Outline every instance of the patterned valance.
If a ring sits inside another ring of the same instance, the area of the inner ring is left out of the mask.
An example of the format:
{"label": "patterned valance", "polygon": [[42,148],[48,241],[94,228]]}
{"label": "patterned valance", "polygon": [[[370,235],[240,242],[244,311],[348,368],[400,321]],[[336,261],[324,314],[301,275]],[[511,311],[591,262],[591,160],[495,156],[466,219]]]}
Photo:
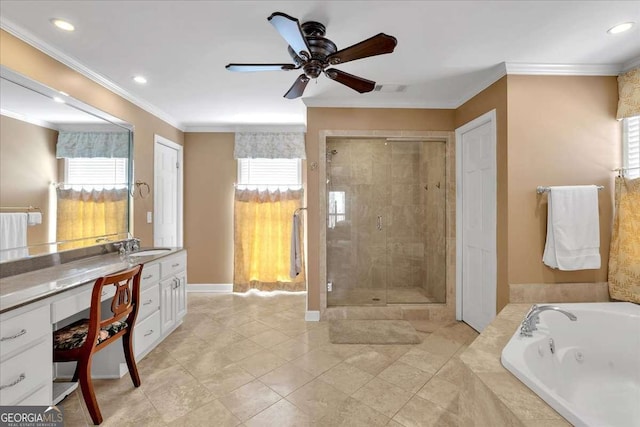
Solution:
{"label": "patterned valance", "polygon": [[235,138],[234,159],[260,158],[301,159],[306,159],[304,134],[297,132],[284,132],[278,133],[256,132],[240,132],[235,134]]}
{"label": "patterned valance", "polygon": [[619,97],[617,113],[617,120],[640,115],[640,68],[636,68],[618,76],[618,87]]}
{"label": "patterned valance", "polygon": [[56,150],[56,158],[129,158],[129,140],[130,136],[129,132],[68,132],[63,131],[59,132]]}

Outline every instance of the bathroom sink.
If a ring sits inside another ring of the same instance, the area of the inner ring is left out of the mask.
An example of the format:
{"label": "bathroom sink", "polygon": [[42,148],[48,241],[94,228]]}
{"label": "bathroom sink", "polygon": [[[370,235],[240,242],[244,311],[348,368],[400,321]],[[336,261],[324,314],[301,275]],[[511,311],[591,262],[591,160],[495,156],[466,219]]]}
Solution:
{"label": "bathroom sink", "polygon": [[153,248],[155,249],[140,250],[142,251],[134,252],[130,253],[129,256],[133,257],[137,257],[150,256],[163,254],[172,250],[169,248]]}

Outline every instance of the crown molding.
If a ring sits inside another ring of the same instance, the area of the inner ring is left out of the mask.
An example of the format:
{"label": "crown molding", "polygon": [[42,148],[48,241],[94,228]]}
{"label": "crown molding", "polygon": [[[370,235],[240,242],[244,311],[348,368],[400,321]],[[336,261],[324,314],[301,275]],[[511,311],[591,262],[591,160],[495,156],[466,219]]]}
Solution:
{"label": "crown molding", "polygon": [[4,17],[0,17],[0,28],[4,30],[28,44],[82,75],[99,84],[107,89],[174,127],[184,132],[182,124],[172,116],[157,107],[142,99],[137,97],[100,74],[93,71],[75,59],[40,39],[25,29],[11,22]]}
{"label": "crown molding", "polygon": [[12,118],[13,119],[32,124],[38,126],[47,128],[52,130],[59,131],[59,127],[54,124],[44,120],[37,119],[30,117],[24,115],[19,113],[4,109],[0,109],[0,115]]}
{"label": "crown molding", "polygon": [[466,91],[459,99],[455,104],[454,108],[458,108],[471,99],[506,75],[507,73],[506,63],[502,62],[494,67],[488,75],[484,79],[480,80]]}
{"label": "crown molding", "polygon": [[222,124],[218,125],[186,125],[184,131],[191,133],[226,133],[249,132],[299,132],[306,133],[306,124],[275,124],[271,125],[267,124]]}
{"label": "crown molding", "polygon": [[626,72],[636,68],[640,68],[640,56],[636,58],[632,59],[624,64],[623,64],[621,72]]}
{"label": "crown molding", "polygon": [[524,63],[514,63],[506,62],[505,65],[507,74],[512,75],[560,75],[583,76],[617,76],[621,71],[623,67],[619,64],[546,64]]}

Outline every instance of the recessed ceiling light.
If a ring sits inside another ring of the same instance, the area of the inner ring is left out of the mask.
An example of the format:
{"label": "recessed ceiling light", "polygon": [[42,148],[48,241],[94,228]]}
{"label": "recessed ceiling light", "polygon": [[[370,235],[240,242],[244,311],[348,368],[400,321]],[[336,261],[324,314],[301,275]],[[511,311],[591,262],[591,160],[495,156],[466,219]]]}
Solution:
{"label": "recessed ceiling light", "polygon": [[143,76],[139,75],[138,76],[134,76],[133,79],[136,83],[141,84],[145,84],[147,83],[147,79]]}
{"label": "recessed ceiling light", "polygon": [[56,18],[52,18],[50,21],[57,27],[63,30],[68,31],[74,31],[75,29],[74,25],[64,20]]}
{"label": "recessed ceiling light", "polygon": [[58,97],[53,97],[53,100],[58,103],[65,103],[65,102],[62,98]]}
{"label": "recessed ceiling light", "polygon": [[60,94],[64,96],[67,96],[68,98],[69,94],[63,91],[59,91]]}
{"label": "recessed ceiling light", "polygon": [[634,22],[626,22],[614,26],[607,31],[610,34],[616,34],[621,33],[628,30],[632,28],[634,24]]}

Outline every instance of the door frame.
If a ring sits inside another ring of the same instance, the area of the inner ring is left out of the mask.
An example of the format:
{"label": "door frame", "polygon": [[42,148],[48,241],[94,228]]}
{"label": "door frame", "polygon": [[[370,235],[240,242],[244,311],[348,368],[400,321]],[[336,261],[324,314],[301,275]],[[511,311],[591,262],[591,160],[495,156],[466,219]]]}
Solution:
{"label": "door frame", "polygon": [[[464,192],[462,177],[462,135],[470,130],[483,125],[487,123],[491,123],[491,146],[493,153],[493,169],[496,174],[496,191],[497,189],[497,138],[496,109],[494,109],[466,123],[455,130],[456,158],[456,266],[456,320],[462,321],[463,297],[462,271],[463,267],[462,259],[463,241],[463,226],[462,222],[463,214],[463,190]],[[497,281],[493,288],[494,296],[494,304],[497,298]],[[494,250],[493,257],[497,267],[497,250]],[[494,219],[497,230],[497,214]],[[496,192],[496,203],[497,201],[497,190]]]}
{"label": "door frame", "polygon": [[[176,216],[177,227],[176,244],[179,248],[183,246],[183,197],[184,190],[183,186],[184,172],[183,173],[184,165],[183,158],[184,160],[184,147],[168,139],[154,133],[154,173],[153,177],[154,181],[154,189],[157,188],[156,175],[155,176],[156,164],[155,149],[158,144],[168,147],[177,151],[177,156],[179,165],[177,173],[177,218]],[[155,245],[155,220],[157,209],[158,209],[157,204],[158,198],[154,197],[153,215],[154,227],[154,247]]]}

